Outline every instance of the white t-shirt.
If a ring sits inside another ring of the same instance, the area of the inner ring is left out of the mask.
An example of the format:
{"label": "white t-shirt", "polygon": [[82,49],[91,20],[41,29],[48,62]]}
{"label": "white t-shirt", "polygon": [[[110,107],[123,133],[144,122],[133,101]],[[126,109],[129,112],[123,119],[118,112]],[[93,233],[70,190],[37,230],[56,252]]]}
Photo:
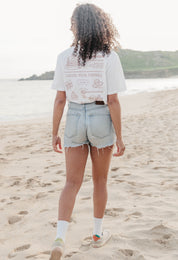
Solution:
{"label": "white t-shirt", "polygon": [[85,66],[78,66],[77,59],[77,55],[76,57],[72,55],[73,49],[74,51],[74,46],[73,46],[58,54],[54,76],[51,88],[60,91],[65,91],[67,100],[81,104],[85,103],[89,103],[98,100],[103,100],[107,105],[107,95],[112,94],[126,90],[126,86],[125,79],[120,59],[117,53],[112,49],[108,57],[105,53],[104,58],[101,52],[97,52],[96,57],[92,57],[92,59],[86,61]]}

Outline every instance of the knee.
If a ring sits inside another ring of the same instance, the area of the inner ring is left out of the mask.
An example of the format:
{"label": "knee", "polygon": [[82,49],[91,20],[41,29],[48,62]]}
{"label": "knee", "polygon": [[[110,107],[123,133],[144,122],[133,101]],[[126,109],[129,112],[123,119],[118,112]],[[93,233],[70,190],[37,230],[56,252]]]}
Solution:
{"label": "knee", "polygon": [[71,181],[67,180],[65,186],[66,189],[69,189],[77,193],[79,191],[81,184],[80,182],[73,181],[69,180]]}
{"label": "knee", "polygon": [[101,177],[103,178],[97,178],[93,180],[94,187],[98,189],[101,188],[102,189],[106,187],[107,185],[107,178]]}

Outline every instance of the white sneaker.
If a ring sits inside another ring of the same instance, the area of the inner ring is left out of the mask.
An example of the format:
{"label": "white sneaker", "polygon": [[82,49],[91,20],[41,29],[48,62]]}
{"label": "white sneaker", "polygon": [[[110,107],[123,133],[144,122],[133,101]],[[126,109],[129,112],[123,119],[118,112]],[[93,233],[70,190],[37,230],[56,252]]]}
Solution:
{"label": "white sneaker", "polygon": [[110,230],[103,230],[102,234],[100,235],[102,236],[94,235],[92,237],[91,245],[96,248],[103,246],[106,242],[108,242],[111,237],[111,233]]}
{"label": "white sneaker", "polygon": [[49,260],[60,260],[64,252],[65,248],[65,244],[63,240],[61,239],[63,238],[58,238],[53,242],[52,246],[50,258]]}

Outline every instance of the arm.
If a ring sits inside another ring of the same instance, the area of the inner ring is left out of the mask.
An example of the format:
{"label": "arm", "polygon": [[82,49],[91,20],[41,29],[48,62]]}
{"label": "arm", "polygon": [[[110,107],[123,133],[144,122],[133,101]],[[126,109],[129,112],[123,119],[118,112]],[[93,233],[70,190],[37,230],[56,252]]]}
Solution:
{"label": "arm", "polygon": [[117,93],[115,94],[107,95],[107,99],[108,107],[109,108],[111,117],[115,131],[117,138],[116,142],[117,148],[117,153],[113,154],[115,156],[119,156],[123,155],[123,154],[125,150],[125,146],[122,139],[122,134],[121,117],[121,108],[120,103],[118,99]]}
{"label": "arm", "polygon": [[54,151],[61,153],[63,152],[58,150],[57,145],[59,145],[59,148],[62,149],[61,143],[61,139],[58,135],[58,132],[60,123],[63,113],[64,108],[66,103],[66,95],[65,91],[57,91],[56,97],[54,102],[53,115],[53,119],[52,136],[52,143]]}

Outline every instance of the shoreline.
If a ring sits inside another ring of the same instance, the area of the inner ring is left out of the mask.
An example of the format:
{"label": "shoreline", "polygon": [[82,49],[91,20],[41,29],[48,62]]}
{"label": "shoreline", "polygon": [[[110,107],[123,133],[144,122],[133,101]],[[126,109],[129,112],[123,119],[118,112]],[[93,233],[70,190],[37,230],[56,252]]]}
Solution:
{"label": "shoreline", "polygon": [[[146,102],[155,95],[160,92],[169,93],[169,91],[173,91],[177,92],[178,89],[170,89],[168,90],[162,90],[146,92],[133,93],[128,95],[119,96],[119,93],[118,95],[119,101],[126,107],[125,103],[126,104],[129,106],[128,101],[133,103],[132,100],[135,100],[136,103],[138,97],[139,100],[140,98],[139,104],[137,102],[136,106],[140,107],[139,106],[140,103],[141,107],[140,106],[141,110],[143,105],[144,106],[145,101]],[[12,125],[16,125],[16,124],[20,125],[26,123],[37,123],[44,120],[46,121],[51,120],[52,114],[47,115],[49,116],[40,116],[27,119],[23,119],[4,121],[0,121],[1,125],[8,125],[8,124]],[[64,115],[63,113],[62,122],[64,119]],[[144,102],[143,101],[141,98],[145,99],[144,100]],[[128,107],[128,109],[129,111],[130,107]],[[66,105],[67,107],[67,102]]]}

